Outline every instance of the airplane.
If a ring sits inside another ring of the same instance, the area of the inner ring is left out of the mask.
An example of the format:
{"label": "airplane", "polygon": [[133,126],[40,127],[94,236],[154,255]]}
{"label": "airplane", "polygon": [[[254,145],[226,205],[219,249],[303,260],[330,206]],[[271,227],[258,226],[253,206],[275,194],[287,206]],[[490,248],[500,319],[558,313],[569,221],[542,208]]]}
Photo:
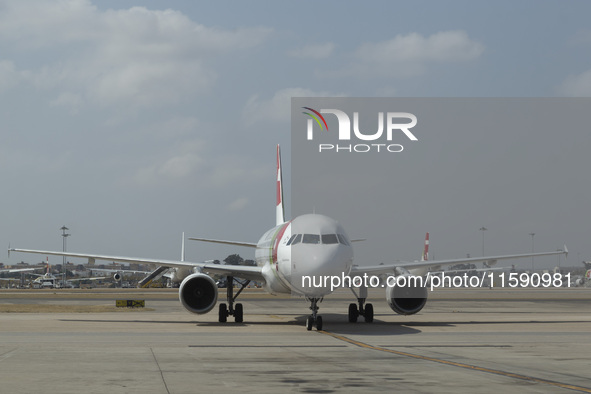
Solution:
{"label": "airplane", "polygon": [[20,282],[20,286],[24,286],[24,274],[26,273],[30,273],[33,271],[39,270],[45,268],[43,267],[32,267],[28,268],[14,268],[0,269],[0,273],[4,274],[5,273],[11,274],[16,273],[20,273],[20,278],[0,278],[0,281],[8,282],[9,288],[12,283],[10,282],[16,282],[16,281]]}
{"label": "airplane", "polygon": [[116,269],[94,268],[89,268],[89,271],[94,272],[92,271],[105,272],[111,274],[113,274],[112,277],[113,280],[118,282],[122,280],[123,275],[138,274],[150,274],[151,272],[146,271],[130,270],[122,269],[116,270]]}
{"label": "airplane", "polygon": [[[327,216],[315,213],[298,216],[290,220],[285,220],[280,147],[277,145],[276,198],[276,225],[264,233],[256,243],[203,238],[188,238],[199,241],[245,247],[255,249],[256,266],[219,265],[208,262],[186,262],[182,255],[180,260],[167,260],[68,252],[9,248],[9,252],[17,252],[85,258],[92,264],[96,259],[126,263],[139,263],[157,266],[156,271],[175,268],[177,277],[183,278],[179,288],[179,299],[184,308],[193,313],[200,314],[208,313],[216,306],[218,298],[218,286],[209,274],[218,274],[226,277],[229,284],[234,283],[235,278],[244,279],[235,295],[232,285],[226,287],[226,302],[218,304],[218,322],[226,322],[229,315],[237,322],[243,322],[243,305],[235,301],[242,291],[252,280],[262,283],[265,290],[272,294],[286,293],[304,297],[310,304],[311,313],[306,320],[306,329],[310,331],[314,326],[320,331],[323,327],[322,317],[318,313],[320,302],[335,290],[331,282],[320,285],[303,279],[345,277],[359,279],[372,275],[388,275],[406,280],[413,272],[423,272],[426,268],[459,263],[491,262],[495,261],[548,255],[567,254],[567,249],[559,251],[457,259],[386,263],[373,266],[353,265],[353,242],[339,222]],[[387,286],[386,291],[387,303],[394,312],[404,315],[412,315],[422,310],[427,300],[427,287],[410,285],[410,280],[407,286]],[[367,302],[368,286],[364,283],[356,289],[349,282],[349,287],[357,299],[357,304],[349,303],[348,318],[353,323],[362,315],[367,323],[374,321],[373,305]]]}
{"label": "airplane", "polygon": [[578,287],[583,286],[587,284],[591,281],[591,269],[587,269],[589,270],[586,270],[585,274],[573,280],[571,285],[574,287]]}
{"label": "airplane", "polygon": [[31,282],[33,288],[55,288],[57,289],[68,286],[72,287],[72,282],[88,280],[96,280],[105,279],[105,277],[77,278],[79,279],[68,279],[65,284],[61,279],[62,278],[57,277],[50,272],[50,265],[47,257],[46,264],[46,273],[42,274],[26,273],[30,275],[39,276]]}

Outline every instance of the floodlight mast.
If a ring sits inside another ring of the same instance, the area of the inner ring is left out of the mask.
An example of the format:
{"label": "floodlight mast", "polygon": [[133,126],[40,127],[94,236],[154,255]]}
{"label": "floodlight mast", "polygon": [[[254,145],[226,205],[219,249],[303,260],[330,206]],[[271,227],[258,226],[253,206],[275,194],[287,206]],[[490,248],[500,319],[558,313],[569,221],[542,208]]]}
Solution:
{"label": "floodlight mast", "polygon": [[[66,231],[69,230],[65,225],[60,228],[61,231],[62,229],[63,245],[63,252],[65,253],[66,251],[67,237],[71,235],[72,234],[67,234]],[[66,256],[63,256],[62,273],[63,281],[63,285],[65,288],[67,277],[66,260]]]}

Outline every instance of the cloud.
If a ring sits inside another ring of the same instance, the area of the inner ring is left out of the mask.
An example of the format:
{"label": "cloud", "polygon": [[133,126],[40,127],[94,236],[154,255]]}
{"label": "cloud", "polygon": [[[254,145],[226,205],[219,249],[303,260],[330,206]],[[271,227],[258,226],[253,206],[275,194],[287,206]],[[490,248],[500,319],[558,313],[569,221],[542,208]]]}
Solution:
{"label": "cloud", "polygon": [[322,59],[330,57],[334,50],[335,46],[334,44],[329,42],[330,43],[314,44],[310,45],[300,48],[289,51],[287,53],[290,57],[313,59]]}
{"label": "cloud", "polygon": [[74,111],[81,106],[83,102],[83,98],[78,94],[73,93],[69,92],[63,92],[58,95],[58,97],[51,101],[50,104],[51,106],[60,107],[65,107],[69,108]]}
{"label": "cloud", "polygon": [[134,177],[134,181],[139,184],[146,186],[158,186],[166,183],[187,180],[193,180],[197,175],[206,165],[206,160],[201,152],[204,150],[205,144],[198,139],[193,141],[181,141],[177,143],[171,154],[163,156],[159,158],[147,157],[149,164],[137,169]]}
{"label": "cloud", "polygon": [[[226,30],[207,27],[194,22],[180,12],[171,10],[152,10],[142,7],[134,7],[129,9],[100,11],[88,1],[83,0],[53,1],[8,2],[0,15],[0,40],[15,45],[28,55],[35,52],[44,65],[26,69],[26,60],[22,71],[30,84],[39,89],[59,88],[58,96],[53,100],[56,105],[81,105],[80,98],[87,102],[104,106],[126,105],[132,107],[146,107],[176,103],[190,95],[207,91],[216,83],[217,75],[214,62],[222,56],[259,45],[269,36],[271,30],[257,27],[233,30]],[[18,57],[20,52],[14,49],[13,56]]]}
{"label": "cloud", "polygon": [[0,61],[0,92],[8,89],[13,87],[18,84],[18,80],[22,78],[16,70],[14,63],[10,61]]}
{"label": "cloud", "polygon": [[137,173],[135,179],[137,183],[148,186],[149,185],[155,186],[163,182],[187,179],[199,169],[199,165],[202,163],[202,159],[196,154],[183,154],[185,155],[175,156],[170,158],[163,162],[147,167],[140,169]]}
{"label": "cloud", "polygon": [[246,198],[239,198],[231,202],[226,208],[230,211],[238,211],[242,210],[249,204],[249,200]]}
{"label": "cloud", "polygon": [[564,82],[558,87],[558,92],[560,95],[574,97],[587,97],[591,96],[591,69],[578,75],[572,75],[566,78]]}
{"label": "cloud", "polygon": [[192,153],[188,153],[169,158],[156,164],[142,168],[137,173],[135,179],[137,183],[145,185],[153,185],[161,183],[163,181],[172,181],[186,179],[190,178],[193,174],[199,170],[200,166],[203,161],[199,155]]}
{"label": "cloud", "polygon": [[158,173],[168,178],[182,178],[186,177],[192,173],[199,165],[202,161],[198,155],[194,154],[184,154],[184,155],[173,157],[167,161],[158,169]]}
{"label": "cloud", "polygon": [[286,88],[276,92],[273,97],[267,100],[261,99],[256,95],[250,97],[245,106],[243,112],[243,119],[249,124],[268,121],[275,122],[289,122],[291,115],[291,97],[344,97],[344,95],[339,93],[323,92],[318,92],[303,88]]}
{"label": "cloud", "polygon": [[353,55],[353,60],[350,66],[337,73],[339,76],[352,75],[364,77],[401,76],[417,75],[424,73],[428,66],[435,64],[466,62],[471,61],[479,57],[484,52],[484,46],[480,43],[469,38],[464,31],[444,31],[425,37],[417,33],[412,33],[405,35],[398,35],[390,40],[372,43],[366,43],[357,48]]}

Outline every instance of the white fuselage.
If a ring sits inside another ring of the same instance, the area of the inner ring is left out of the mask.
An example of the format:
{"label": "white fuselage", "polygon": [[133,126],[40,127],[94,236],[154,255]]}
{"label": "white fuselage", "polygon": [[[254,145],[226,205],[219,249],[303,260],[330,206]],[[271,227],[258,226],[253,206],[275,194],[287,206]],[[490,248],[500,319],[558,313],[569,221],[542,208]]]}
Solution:
{"label": "white fuselage", "polygon": [[323,215],[313,214],[308,214],[297,217],[291,221],[279,225],[269,230],[262,236],[257,244],[255,255],[257,265],[262,267],[266,290],[271,293],[290,293],[303,296],[320,298],[332,292],[330,286],[318,286],[310,285],[310,281],[303,281],[304,277],[317,279],[312,283],[330,283],[330,277],[335,276],[349,275],[353,262],[353,250],[342,226],[336,221]]}

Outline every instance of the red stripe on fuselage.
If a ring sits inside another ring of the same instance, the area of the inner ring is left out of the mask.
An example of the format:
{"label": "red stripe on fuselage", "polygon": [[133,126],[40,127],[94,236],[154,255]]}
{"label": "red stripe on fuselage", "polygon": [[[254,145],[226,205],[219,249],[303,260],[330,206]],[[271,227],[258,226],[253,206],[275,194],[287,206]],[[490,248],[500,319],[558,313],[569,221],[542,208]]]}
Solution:
{"label": "red stripe on fuselage", "polygon": [[291,221],[290,221],[282,225],[273,241],[272,256],[271,254],[272,260],[272,264],[276,264],[276,270],[278,270],[277,258],[277,254],[279,243]]}

